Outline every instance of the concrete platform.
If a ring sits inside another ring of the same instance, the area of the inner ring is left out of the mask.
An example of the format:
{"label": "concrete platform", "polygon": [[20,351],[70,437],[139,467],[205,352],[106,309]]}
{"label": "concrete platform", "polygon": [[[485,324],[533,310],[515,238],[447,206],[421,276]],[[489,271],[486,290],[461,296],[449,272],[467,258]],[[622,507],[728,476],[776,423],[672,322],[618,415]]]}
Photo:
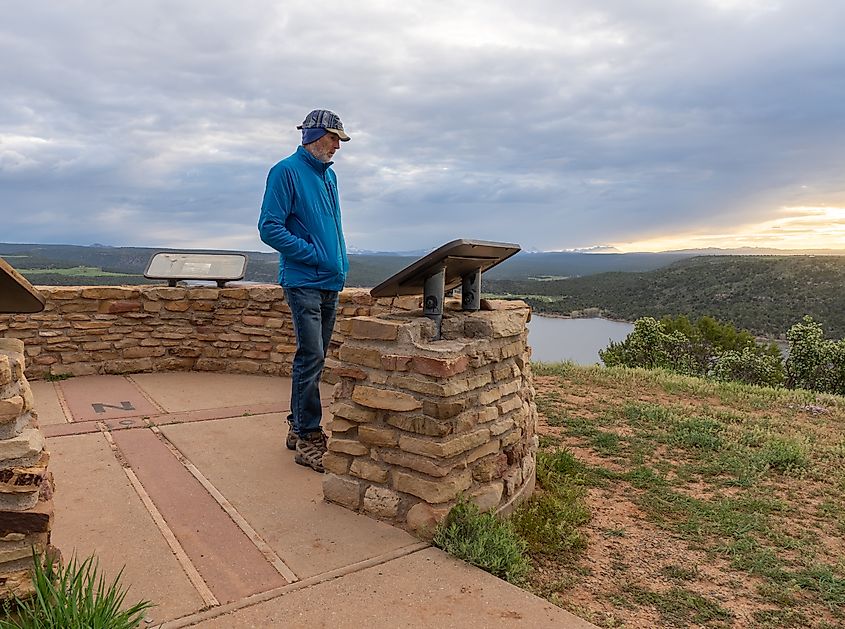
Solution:
{"label": "concrete platform", "polygon": [[[54,541],[67,558],[74,553],[83,558],[95,552],[108,579],[123,568],[123,583],[130,586],[128,602],[144,598],[156,603],[145,626],[237,628],[242,627],[592,627],[569,613],[424,544],[403,531],[322,501],[320,475],[295,463],[284,446],[290,382],[283,378],[203,373],[162,373],[72,378],[61,382],[33,382],[36,404],[51,455],[50,465],[56,479]],[[330,399],[331,386],[323,388],[325,407]]]}

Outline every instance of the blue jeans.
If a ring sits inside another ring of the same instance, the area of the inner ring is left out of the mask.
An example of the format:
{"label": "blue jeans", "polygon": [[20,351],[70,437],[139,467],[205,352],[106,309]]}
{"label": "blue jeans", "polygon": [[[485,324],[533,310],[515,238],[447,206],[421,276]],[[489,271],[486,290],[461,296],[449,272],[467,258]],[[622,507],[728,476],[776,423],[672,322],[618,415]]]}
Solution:
{"label": "blue jeans", "polygon": [[289,288],[284,288],[288,305],[291,311],[297,346],[292,366],[291,387],[291,414],[288,418],[296,434],[302,437],[321,429],[322,412],[319,385],[335,321],[338,297],[338,292],[311,288]]}

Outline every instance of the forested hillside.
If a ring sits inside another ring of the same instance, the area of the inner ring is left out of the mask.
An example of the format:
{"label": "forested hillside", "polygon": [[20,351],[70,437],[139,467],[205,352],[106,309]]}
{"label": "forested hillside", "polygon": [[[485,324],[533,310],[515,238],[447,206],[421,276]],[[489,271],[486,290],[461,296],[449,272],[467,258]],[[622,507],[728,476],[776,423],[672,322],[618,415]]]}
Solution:
{"label": "forested hillside", "polygon": [[[643,316],[685,315],[693,319],[707,315],[762,335],[780,337],[807,313],[822,325],[828,337],[845,338],[845,256],[827,255],[726,255],[691,257],[685,251],[661,254],[595,254],[568,252],[520,253],[484,275],[484,293],[507,294],[524,298],[539,312],[567,314],[596,308],[605,316],[632,321]],[[130,284],[151,282],[142,275],[156,248],[127,247],[0,244],[0,255],[36,285],[101,284]],[[347,286],[374,286],[414,261],[414,257],[386,254],[351,254]],[[245,280],[275,283],[278,269],[278,254],[245,251],[249,258]]]}
{"label": "forested hillside", "polygon": [[[114,283],[107,274],[116,273],[123,274],[122,284],[145,283],[143,273],[154,252],[174,250],[137,247],[123,247],[0,243],[0,255],[33,282],[46,285],[93,284]],[[645,271],[663,267],[677,260],[687,258],[692,254],[682,252],[664,253],[597,254],[575,252],[546,252],[534,253],[522,252],[489,271],[487,277],[503,279],[543,279],[582,276],[611,271]],[[349,255],[350,265],[347,286],[373,287],[420,257],[387,253],[356,253]],[[245,281],[276,282],[278,270],[278,253],[238,251],[248,256]],[[214,252],[214,250],[196,249],[195,253]]]}
{"label": "forested hillside", "polygon": [[565,314],[590,308],[599,308],[604,316],[632,321],[642,316],[686,315],[693,319],[707,315],[762,335],[781,336],[804,315],[809,315],[822,324],[826,333],[835,339],[845,336],[845,256],[706,256],[677,262],[665,268],[639,273],[606,273],[564,280],[532,281],[487,280],[484,285],[485,292],[521,296],[538,311]]}

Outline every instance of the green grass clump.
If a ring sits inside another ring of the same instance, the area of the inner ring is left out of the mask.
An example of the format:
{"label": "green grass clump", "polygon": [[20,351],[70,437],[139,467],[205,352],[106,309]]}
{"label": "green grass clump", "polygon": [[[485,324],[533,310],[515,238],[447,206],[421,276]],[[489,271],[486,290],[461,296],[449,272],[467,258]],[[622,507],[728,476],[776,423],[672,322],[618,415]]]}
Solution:
{"label": "green grass clump", "polygon": [[670,564],[661,569],[661,574],[670,579],[676,581],[695,581],[699,576],[699,571],[697,566],[688,567],[675,564]]}
{"label": "green grass clump", "polygon": [[631,584],[624,588],[624,591],[635,604],[653,606],[660,615],[663,626],[682,627],[689,627],[692,623],[699,624],[704,624],[716,621],[729,622],[732,618],[732,614],[714,601],[684,588],[673,587],[663,592],[652,591],[643,587]]}
{"label": "green grass clump", "polygon": [[50,373],[52,374],[48,374],[43,378],[47,381],[52,382],[60,381],[72,378],[74,375],[65,373],[63,374],[54,374]]}
{"label": "green grass clump", "polygon": [[794,579],[798,586],[805,590],[809,590],[817,592],[820,598],[832,609],[842,610],[845,606],[845,578],[836,574],[832,567],[824,564],[814,564],[794,574]]}
{"label": "green grass clump", "polygon": [[629,426],[634,427],[640,427],[649,429],[654,428],[663,428],[677,419],[674,413],[669,409],[659,405],[648,403],[635,402],[626,404],[623,409],[624,416]]}
{"label": "green grass clump", "polygon": [[135,629],[142,623],[145,612],[154,605],[147,601],[140,601],[125,609],[121,609],[127,592],[120,583],[122,570],[110,584],[98,570],[98,565],[93,555],[80,563],[73,557],[65,568],[56,568],[49,560],[43,563],[41,557],[34,557],[33,585],[36,593],[27,600],[14,599],[15,608],[6,619],[0,618],[0,629]]}
{"label": "green grass clump", "polygon": [[[804,629],[811,626],[810,618],[805,614],[797,610],[781,609],[764,609],[754,611],[752,615],[755,622],[752,626],[756,629],[768,629],[772,627]],[[814,626],[820,628],[829,625],[823,624]]]}
{"label": "green grass clump", "polygon": [[807,468],[809,464],[806,446],[794,439],[786,438],[774,438],[764,443],[757,457],[759,462],[772,469],[785,472]]}
{"label": "green grass clump", "polygon": [[515,530],[527,541],[530,551],[542,555],[557,555],[586,547],[584,535],[576,528],[590,516],[583,507],[572,501],[562,500],[547,493],[543,493],[533,498],[519,508],[511,517]]}
{"label": "green grass clump", "polygon": [[535,375],[549,375],[566,376],[579,368],[573,361],[563,361],[554,363],[534,362],[532,364],[532,370]]}
{"label": "green grass clump", "polygon": [[591,442],[597,451],[605,455],[618,453],[620,449],[620,438],[618,434],[611,432],[597,431]]}
{"label": "green grass clump", "polygon": [[516,533],[510,523],[500,519],[489,513],[481,513],[476,505],[461,500],[452,508],[447,516],[437,529],[433,541],[436,546],[454,556],[508,581],[517,584],[522,583],[530,568],[530,564],[525,552],[527,548],[526,542]]}
{"label": "green grass clump", "polygon": [[670,434],[670,442],[685,448],[717,451],[723,448],[723,427],[721,423],[708,418],[693,417],[677,421],[672,428]]}
{"label": "green grass clump", "polygon": [[579,528],[589,520],[590,514],[585,501],[585,485],[595,483],[594,472],[586,467],[567,450],[560,450],[552,453],[539,452],[537,459],[537,480],[543,490],[515,511],[511,518],[514,528],[528,543],[529,552],[541,555],[557,555],[584,548],[587,543]]}

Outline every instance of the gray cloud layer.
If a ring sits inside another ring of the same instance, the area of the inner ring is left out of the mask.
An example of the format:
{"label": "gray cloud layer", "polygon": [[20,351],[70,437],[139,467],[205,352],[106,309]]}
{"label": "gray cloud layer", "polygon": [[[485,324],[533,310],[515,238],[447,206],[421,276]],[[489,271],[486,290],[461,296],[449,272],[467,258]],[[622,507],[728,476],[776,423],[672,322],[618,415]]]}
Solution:
{"label": "gray cloud layer", "polygon": [[454,3],[441,1],[326,3],[284,2],[107,2],[20,3],[0,1],[4,18],[0,27],[0,207],[5,241],[259,249],[255,225],[267,170],[298,144],[296,125],[312,107],[337,110],[353,138],[336,156],[348,242],[355,247],[392,250],[432,247],[456,237],[487,238],[552,249],[649,238],[686,230],[730,231],[731,226],[766,220],[781,206],[845,205],[845,4],[836,0],[543,1]]}

